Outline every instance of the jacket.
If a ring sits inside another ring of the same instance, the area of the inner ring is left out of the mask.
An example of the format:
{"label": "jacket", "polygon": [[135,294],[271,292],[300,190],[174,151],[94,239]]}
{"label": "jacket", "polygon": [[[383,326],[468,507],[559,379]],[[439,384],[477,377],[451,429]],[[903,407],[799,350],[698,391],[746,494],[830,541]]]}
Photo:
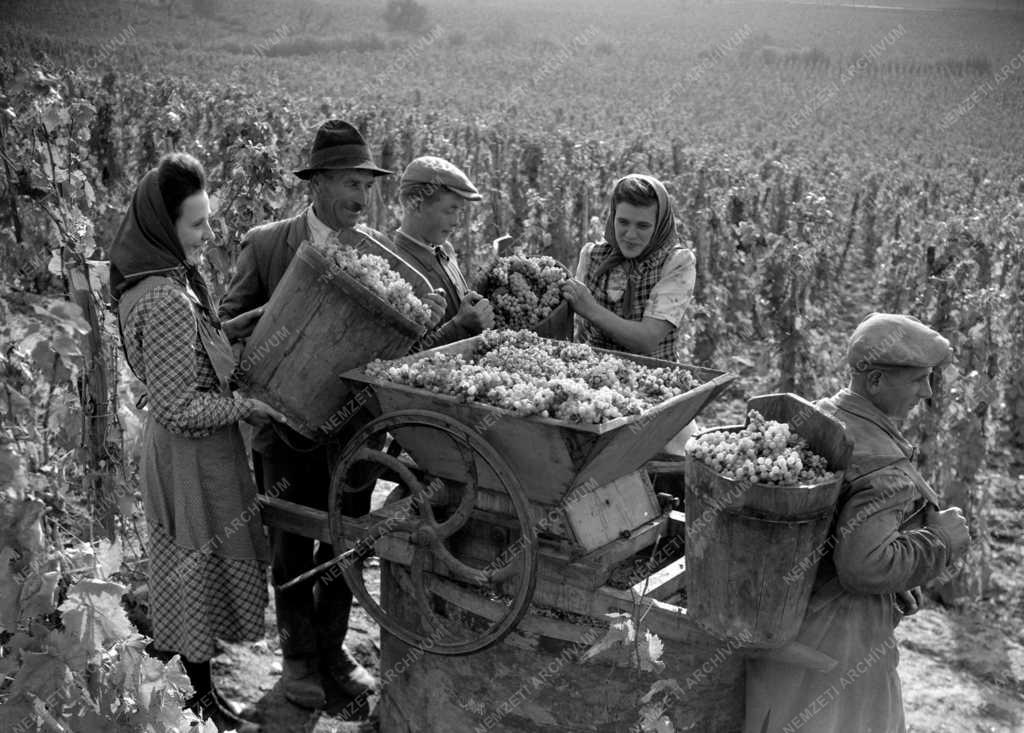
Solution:
{"label": "jacket", "polygon": [[[808,608],[797,640],[818,649],[839,662],[834,670],[826,674],[761,659],[748,662],[746,731],[760,733],[765,718],[770,712],[769,733],[799,730],[803,733],[903,733],[905,726],[899,678],[896,669],[899,657],[893,631],[900,618],[894,594],[915,588],[939,576],[957,558],[950,556],[951,539],[924,524],[925,509],[939,499],[912,463],[917,453],[892,422],[865,398],[844,389],[831,398],[818,401],[817,407],[843,424],[855,446],[832,528],[822,552]],[[800,572],[799,564],[787,574],[787,581]]]}

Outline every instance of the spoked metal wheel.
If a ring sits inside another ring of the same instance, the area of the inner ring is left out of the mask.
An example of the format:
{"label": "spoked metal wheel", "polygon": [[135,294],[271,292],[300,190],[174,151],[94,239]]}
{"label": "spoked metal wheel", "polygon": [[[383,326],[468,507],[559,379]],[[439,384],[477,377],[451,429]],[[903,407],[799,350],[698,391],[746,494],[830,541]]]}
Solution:
{"label": "spoked metal wheel", "polygon": [[[356,490],[357,477],[382,471],[400,480],[379,520],[338,560],[350,589],[371,617],[405,643],[433,653],[449,655],[471,654],[498,642],[515,627],[527,611],[536,582],[537,540],[526,495],[516,477],[495,449],[467,425],[438,413],[425,410],[400,410],[383,415],[364,426],[346,446],[334,470],[328,508],[329,530],[334,548],[344,548],[355,538],[347,537],[340,503],[344,492]],[[453,536],[468,524],[482,495],[477,468],[482,464],[492,478],[486,491],[504,493],[514,514],[519,536],[504,547],[493,547],[494,557],[489,561],[461,559],[452,551]],[[412,594],[419,617],[417,625],[379,603],[367,589],[363,573],[364,559],[374,554],[374,544],[390,534],[406,549],[403,560],[409,578],[401,585]],[[395,446],[415,430],[420,452],[425,440],[459,456],[458,466],[446,470],[447,477],[429,475],[399,456]],[[458,622],[442,609],[459,606]],[[388,434],[392,440],[386,451],[382,447]],[[473,598],[472,604],[460,604],[459,599]],[[511,599],[499,592],[499,587],[507,591]]]}

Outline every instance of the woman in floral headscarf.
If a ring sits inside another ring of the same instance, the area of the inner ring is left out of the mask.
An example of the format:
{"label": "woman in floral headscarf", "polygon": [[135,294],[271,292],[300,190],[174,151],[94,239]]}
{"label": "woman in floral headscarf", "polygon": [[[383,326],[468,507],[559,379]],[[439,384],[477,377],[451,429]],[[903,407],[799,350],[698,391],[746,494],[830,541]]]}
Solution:
{"label": "woman in floral headscarf", "polygon": [[267,594],[265,541],[256,503],[256,493],[238,427],[239,419],[257,423],[285,419],[276,410],[257,400],[232,396],[228,384],[235,362],[223,328],[239,332],[251,327],[258,314],[248,313],[222,325],[216,317],[205,282],[196,267],[204,244],[213,237],[204,171],[193,156],[177,153],[164,156],[140,183],[110,252],[112,293],[116,299],[123,346],[128,363],[147,388],[148,413],[141,462],[141,486],[148,529],[150,610],[155,648],[180,653],[196,694],[187,704],[222,730],[259,730],[239,717],[213,684],[210,666],[217,638],[234,641],[263,638]]}
{"label": "woman in floral headscarf", "polygon": [[577,316],[576,339],[594,346],[677,361],[676,333],[692,294],[695,278],[695,258],[692,252],[676,243],[675,218],[667,192],[660,181],[648,175],[630,174],[616,181],[603,241],[586,244],[581,251],[576,276],[563,289]]}

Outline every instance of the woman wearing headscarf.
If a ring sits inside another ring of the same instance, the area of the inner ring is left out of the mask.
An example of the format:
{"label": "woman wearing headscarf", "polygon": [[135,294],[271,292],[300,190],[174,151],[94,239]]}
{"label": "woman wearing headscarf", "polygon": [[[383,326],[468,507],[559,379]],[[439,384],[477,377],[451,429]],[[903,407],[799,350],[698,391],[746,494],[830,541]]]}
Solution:
{"label": "woman wearing headscarf", "polygon": [[235,361],[223,329],[250,330],[258,314],[250,313],[222,325],[218,320],[206,285],[196,266],[205,243],[213,237],[204,171],[198,161],[185,153],[168,154],[140,181],[110,252],[112,293],[117,305],[123,348],[129,365],[147,389],[148,410],[141,461],[141,487],[148,528],[150,610],[155,648],[180,654],[195,693],[187,704],[203,718],[211,718],[220,730],[259,730],[239,717],[213,684],[210,666],[216,639],[239,641],[263,638],[267,593],[265,540],[256,503],[256,495],[237,421],[260,423],[285,418],[262,401],[233,396],[228,385]]}
{"label": "woman wearing headscarf", "polygon": [[667,191],[659,180],[648,175],[630,174],[615,182],[603,241],[586,244],[580,253],[576,277],[562,288],[577,316],[576,339],[594,346],[677,361],[676,333],[692,295],[695,279],[695,258],[692,252],[677,243],[673,210]]}

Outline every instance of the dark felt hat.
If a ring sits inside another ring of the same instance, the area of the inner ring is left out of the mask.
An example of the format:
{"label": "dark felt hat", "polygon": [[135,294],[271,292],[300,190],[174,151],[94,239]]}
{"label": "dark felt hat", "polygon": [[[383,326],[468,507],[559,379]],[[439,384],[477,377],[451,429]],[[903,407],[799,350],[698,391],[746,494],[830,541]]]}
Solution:
{"label": "dark felt hat", "polygon": [[321,124],[316,133],[310,150],[307,166],[293,172],[297,177],[307,180],[316,172],[327,170],[348,170],[355,169],[368,171],[375,176],[389,175],[394,172],[376,167],[369,147],[357,129],[346,121],[331,119]]}
{"label": "dark felt hat", "polygon": [[849,341],[847,361],[857,371],[864,371],[873,366],[922,367],[936,367],[948,361],[952,356],[952,349],[948,340],[914,317],[900,314],[871,313],[856,328]]}

